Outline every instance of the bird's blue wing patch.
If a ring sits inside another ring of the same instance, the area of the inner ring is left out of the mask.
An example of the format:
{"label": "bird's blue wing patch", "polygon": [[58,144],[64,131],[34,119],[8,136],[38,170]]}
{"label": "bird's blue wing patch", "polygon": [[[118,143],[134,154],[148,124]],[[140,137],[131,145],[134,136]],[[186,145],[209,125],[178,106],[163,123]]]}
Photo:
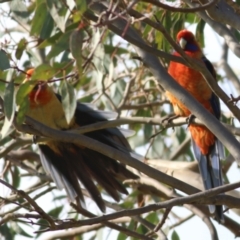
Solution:
{"label": "bird's blue wing patch", "polygon": [[212,95],[210,99],[210,101],[212,108],[214,112],[214,114],[219,121],[221,113],[220,106],[220,102],[218,97],[213,93],[212,94]]}
{"label": "bird's blue wing patch", "polygon": [[[212,108],[214,112],[214,115],[218,118],[216,119],[220,119],[221,112],[220,107],[220,102],[218,97],[213,93],[212,94],[212,95],[210,99],[210,101]],[[203,55],[202,60],[205,64],[205,65],[209,71],[213,76],[216,80],[216,73],[214,68],[211,62],[204,56]]]}

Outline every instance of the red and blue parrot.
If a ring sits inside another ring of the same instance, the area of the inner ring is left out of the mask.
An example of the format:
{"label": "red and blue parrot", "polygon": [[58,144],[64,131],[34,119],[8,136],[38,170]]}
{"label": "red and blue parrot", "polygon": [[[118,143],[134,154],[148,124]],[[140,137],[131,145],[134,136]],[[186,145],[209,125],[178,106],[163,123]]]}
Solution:
{"label": "red and blue parrot", "polygon": [[[223,185],[222,184],[222,176],[220,159],[224,157],[223,147],[220,141],[215,137],[213,133],[204,126],[197,126],[190,123],[189,130],[191,134],[194,153],[199,164],[199,168],[205,189],[209,189]],[[218,119],[220,119],[220,103],[218,97],[214,94],[201,74],[201,73],[180,63],[174,62],[170,62],[169,66],[168,73],[201,104]],[[216,74],[214,68],[209,60],[203,55],[202,51],[193,34],[187,30],[181,30],[177,35],[177,42],[179,45],[189,57],[203,61],[210,72],[216,79]],[[177,116],[188,117],[192,114],[189,109],[173,95],[169,92],[166,92],[168,98],[173,106],[174,112]],[[210,204],[209,209],[211,214],[215,214],[218,221],[223,221],[223,207],[218,205],[216,206]],[[179,52],[174,52],[174,56],[180,56]]]}

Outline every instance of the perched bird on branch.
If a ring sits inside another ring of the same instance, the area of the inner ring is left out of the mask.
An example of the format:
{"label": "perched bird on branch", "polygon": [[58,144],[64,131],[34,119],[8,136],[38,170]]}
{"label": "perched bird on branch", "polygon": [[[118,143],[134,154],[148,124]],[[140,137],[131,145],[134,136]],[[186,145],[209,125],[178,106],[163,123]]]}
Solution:
{"label": "perched bird on branch", "polygon": [[[126,166],[115,159],[110,158],[98,152],[91,150],[91,146],[88,148],[75,144],[62,141],[50,140],[39,144],[41,162],[46,172],[49,173],[59,189],[65,188],[68,196],[71,201],[77,200],[79,202],[84,202],[84,199],[79,182],[80,181],[87,190],[101,211],[105,212],[105,205],[100,192],[94,182],[97,182],[116,201],[120,200],[119,193],[128,194],[127,190],[121,182],[126,179],[135,179],[139,177],[126,168]],[[34,81],[35,85],[28,97],[30,107],[26,115],[49,127],[59,130],[70,130],[91,124],[107,120],[116,117],[116,113],[94,110],[90,104],[77,103],[75,113],[70,122],[67,121],[65,115],[62,104],[60,95],[54,93],[51,87],[46,82]],[[123,152],[127,154],[137,156],[131,149],[128,142],[119,128],[108,128],[83,134],[89,137]],[[27,71],[27,77],[25,81],[31,81],[31,77],[35,69],[31,69]]]}
{"label": "perched bird on branch", "polygon": [[[220,159],[224,157],[224,151],[221,142],[215,137],[213,133],[204,126],[198,126],[194,125],[189,122],[189,128],[192,138],[192,143],[195,156],[199,164],[199,169],[204,183],[205,189],[209,189],[223,185],[222,184],[222,175]],[[201,74],[201,73],[180,63],[174,62],[170,62],[168,70],[169,74],[201,104],[218,119],[220,119],[220,103],[218,97],[213,92]],[[192,58],[197,59],[203,62],[215,79],[216,75],[214,68],[209,60],[203,55],[202,51],[193,34],[187,30],[181,30],[177,35],[177,42],[187,55]],[[168,98],[173,105],[174,113],[178,116],[188,117],[191,116],[190,110],[170,92],[166,92]],[[223,221],[223,207],[218,205],[217,206],[211,205],[209,207],[210,213],[215,215],[218,221]],[[174,56],[182,56],[178,53],[174,52]]]}

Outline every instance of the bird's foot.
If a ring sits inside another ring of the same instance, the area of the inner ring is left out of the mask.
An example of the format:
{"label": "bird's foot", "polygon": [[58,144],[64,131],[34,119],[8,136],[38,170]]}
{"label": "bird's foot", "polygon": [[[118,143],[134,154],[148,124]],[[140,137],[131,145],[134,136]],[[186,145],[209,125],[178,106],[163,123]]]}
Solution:
{"label": "bird's foot", "polygon": [[[167,129],[168,126],[171,122],[172,121],[180,116],[178,115],[177,115],[173,113],[171,114],[170,114],[162,118],[161,121],[163,128],[159,131],[151,136],[150,139],[154,138],[155,137],[159,134],[163,132],[166,128]],[[174,130],[175,130],[173,125],[172,128]]]}
{"label": "bird's foot", "polygon": [[171,114],[170,114],[162,118],[161,121],[163,124],[166,120],[167,124],[168,124],[174,120],[175,119],[179,118],[180,116],[173,113]]}
{"label": "bird's foot", "polygon": [[233,105],[236,105],[240,99],[240,96],[236,97],[236,98],[232,96],[234,95],[230,94],[230,100],[228,100],[229,103],[233,103]]}
{"label": "bird's foot", "polygon": [[32,142],[35,144],[37,144],[39,137],[40,136],[34,135],[32,137]]}
{"label": "bird's foot", "polygon": [[[173,113],[171,114],[170,114],[166,116],[161,119],[161,122],[165,130],[168,126],[169,125],[170,125],[173,120],[179,118],[180,116]],[[172,129],[175,130],[173,125],[172,124]]]}
{"label": "bird's foot", "polygon": [[186,118],[187,124],[187,129],[196,117],[195,115],[191,114]]}

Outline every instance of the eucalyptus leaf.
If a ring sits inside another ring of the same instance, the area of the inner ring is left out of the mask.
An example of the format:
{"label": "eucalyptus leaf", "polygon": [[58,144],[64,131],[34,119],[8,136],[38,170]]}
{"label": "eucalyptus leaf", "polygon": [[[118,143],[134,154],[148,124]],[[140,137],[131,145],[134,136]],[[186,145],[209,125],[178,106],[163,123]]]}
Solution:
{"label": "eucalyptus leaf", "polygon": [[82,12],[80,13],[83,14],[86,10],[87,8],[87,4],[86,0],[76,0],[76,3],[78,11]]}
{"label": "eucalyptus leaf", "polygon": [[35,69],[32,76],[31,77],[32,80],[39,80],[44,81],[48,80],[54,76],[56,70],[54,68],[47,64],[42,64],[35,68]]}
{"label": "eucalyptus leaf", "polygon": [[26,82],[21,84],[16,94],[16,103],[17,105],[21,105],[21,104],[26,97],[28,97],[29,92],[30,93],[34,86],[34,84],[32,84],[36,81],[28,81]]}
{"label": "eucalyptus leaf", "polygon": [[75,97],[74,89],[71,84],[70,85],[67,81],[63,81],[61,85],[60,92],[60,93],[62,97],[62,102],[63,108],[66,118],[67,122],[70,123],[74,116],[77,104],[76,95]]}
{"label": "eucalyptus leaf", "polygon": [[171,236],[171,240],[180,240],[180,239],[176,231],[174,230]]}
{"label": "eucalyptus leaf", "polygon": [[60,34],[60,36],[56,41],[53,45],[52,43],[52,47],[50,51],[47,56],[48,61],[49,60],[54,57],[58,56],[60,53],[64,52],[69,44],[69,40],[71,33],[71,31],[69,31],[63,34]]}
{"label": "eucalyptus leaf", "polygon": [[21,103],[18,109],[17,116],[17,122],[18,124],[22,124],[24,122],[26,114],[29,108],[29,100],[26,96],[24,99],[22,99]]}
{"label": "eucalyptus leaf", "polygon": [[4,99],[4,111],[5,115],[9,121],[11,121],[14,115],[14,82],[12,81],[8,83],[7,82],[7,86],[5,90]]}
{"label": "eucalyptus leaf", "polygon": [[11,68],[8,72],[7,77],[7,81],[8,81],[7,85],[5,89],[4,96],[4,111],[5,117],[3,126],[1,130],[1,138],[3,138],[8,135],[11,130],[11,128],[15,113],[14,90],[14,85],[13,78],[14,72]]}
{"label": "eucalyptus leaf", "polygon": [[42,4],[38,4],[35,11],[34,17],[33,17],[31,26],[30,35],[39,35],[44,25],[45,20],[48,13],[47,11],[47,7],[46,3],[40,3]]}
{"label": "eucalyptus leaf", "polygon": [[6,52],[1,49],[0,52],[0,60],[1,58],[0,65],[0,70],[5,70],[9,68],[10,68],[10,64],[9,59],[6,53]]}
{"label": "eucalyptus leaf", "polygon": [[12,0],[10,4],[10,9],[13,13],[16,19],[17,17],[18,21],[22,22],[23,23],[27,23],[28,17],[29,17],[29,13],[26,5],[24,1],[14,0]]}
{"label": "eucalyptus leaf", "polygon": [[7,117],[5,117],[3,125],[1,129],[1,139],[2,139],[9,135],[11,131],[12,121],[9,121]]}
{"label": "eucalyptus leaf", "polygon": [[22,38],[19,42],[17,46],[16,52],[15,55],[16,59],[20,60],[21,57],[26,47],[27,40],[24,38]]}
{"label": "eucalyptus leaf", "polygon": [[59,13],[58,9],[59,9],[58,3],[59,5],[60,3],[59,1],[51,0],[46,0],[47,6],[52,17],[55,23],[59,28],[62,32],[65,32],[65,20],[64,16],[60,16]]}
{"label": "eucalyptus leaf", "polygon": [[81,74],[82,70],[82,48],[83,40],[84,36],[83,29],[78,29],[74,31],[73,31],[70,36],[69,44],[70,50],[72,54],[76,61],[77,69],[78,67],[79,74]]}

